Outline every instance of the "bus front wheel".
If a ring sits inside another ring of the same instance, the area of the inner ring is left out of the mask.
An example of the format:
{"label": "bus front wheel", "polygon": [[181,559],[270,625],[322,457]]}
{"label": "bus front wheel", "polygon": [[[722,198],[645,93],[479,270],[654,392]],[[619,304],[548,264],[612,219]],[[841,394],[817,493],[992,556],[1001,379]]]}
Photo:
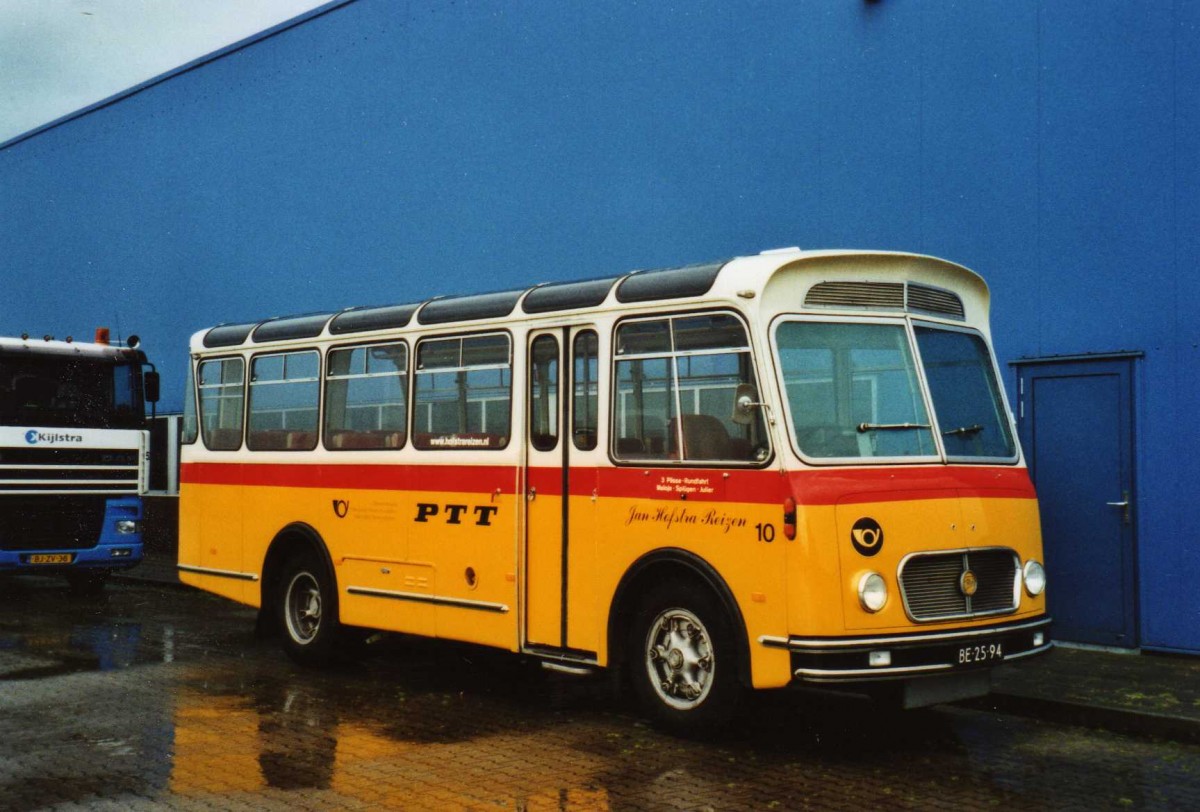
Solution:
{"label": "bus front wheel", "polygon": [[284,650],[294,661],[307,666],[321,666],[330,662],[333,657],[337,622],[332,581],[325,568],[311,554],[292,557],[284,569],[278,592],[277,605]]}
{"label": "bus front wheel", "polygon": [[642,707],[656,721],[668,729],[687,734],[708,730],[730,719],[740,703],[742,692],[737,676],[736,655],[731,626],[726,615],[709,592],[682,582],[672,582],[654,590],[640,605],[631,628],[629,665],[634,691]]}

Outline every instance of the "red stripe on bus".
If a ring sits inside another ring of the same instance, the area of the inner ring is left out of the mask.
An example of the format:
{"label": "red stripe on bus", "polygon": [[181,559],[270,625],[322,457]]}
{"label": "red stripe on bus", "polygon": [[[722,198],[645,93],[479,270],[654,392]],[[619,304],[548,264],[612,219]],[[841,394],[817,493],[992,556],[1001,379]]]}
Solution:
{"label": "red stripe on bus", "polygon": [[276,487],[464,492],[514,494],[517,469],[513,466],[445,466],[255,463],[188,463],[181,466],[181,482],[188,484],[270,486]]}
{"label": "red stripe on bus", "polygon": [[[1035,499],[1033,486],[1025,468],[990,466],[883,466],[868,468],[808,469],[781,474],[777,469],[625,468],[576,467],[570,473],[570,495],[708,502],[777,503],[792,495],[801,506],[947,498],[952,496],[1027,499]],[[181,479],[186,484],[240,485],[309,488],[496,493],[513,494],[519,469],[515,466],[262,463],[188,463],[182,466]],[[560,468],[530,468],[527,485],[546,497],[562,495],[562,480]]]}
{"label": "red stripe on bus", "polygon": [[1007,466],[937,466],[887,467],[795,471],[790,474],[797,502],[811,504],[861,503],[875,501],[904,501],[947,497],[952,491],[963,497],[1036,499],[1035,491],[1027,469]]}

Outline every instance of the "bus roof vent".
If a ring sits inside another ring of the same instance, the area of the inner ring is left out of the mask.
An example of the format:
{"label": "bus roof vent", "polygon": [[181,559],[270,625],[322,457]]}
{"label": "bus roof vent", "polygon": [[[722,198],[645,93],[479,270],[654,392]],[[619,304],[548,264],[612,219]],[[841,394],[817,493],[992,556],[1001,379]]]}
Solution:
{"label": "bus roof vent", "polygon": [[327,313],[281,317],[266,320],[255,328],[252,334],[253,341],[257,343],[270,341],[302,339],[313,338],[321,334],[330,318],[331,314]]}
{"label": "bus roof vent", "polygon": [[633,273],[621,279],[615,294],[618,302],[625,303],[656,301],[668,299],[702,296],[710,291],[725,262]]}
{"label": "bus roof vent", "polygon": [[329,326],[330,333],[334,335],[384,329],[398,329],[407,326],[419,306],[418,304],[399,305],[353,308],[343,311],[333,318]]}
{"label": "bus roof vent", "polygon": [[525,293],[525,289],[514,291],[508,291],[431,300],[422,307],[417,316],[418,322],[422,325],[441,324],[456,321],[466,321],[502,317],[510,315],[518,300]]}
{"label": "bus roof vent", "polygon": [[595,307],[603,303],[618,278],[613,277],[602,279],[564,283],[553,283],[542,285],[531,290],[522,303],[522,311],[532,314]]}
{"label": "bus roof vent", "polygon": [[236,346],[243,344],[258,323],[242,323],[240,324],[229,324],[219,325],[210,329],[205,335],[203,343],[206,348],[214,348]]}
{"label": "bus roof vent", "polygon": [[907,286],[907,310],[912,311],[917,311],[963,319],[965,315],[963,303],[959,296],[952,292],[937,288],[917,284],[909,282]]}
{"label": "bus roof vent", "polygon": [[852,309],[904,309],[904,283],[860,282],[838,282],[822,282],[813,286],[806,295],[804,303],[807,306]]}
{"label": "bus roof vent", "polygon": [[847,309],[891,310],[932,314],[959,319],[965,318],[964,306],[959,296],[951,291],[913,283],[838,281],[816,283],[807,293],[803,304],[808,307]]}

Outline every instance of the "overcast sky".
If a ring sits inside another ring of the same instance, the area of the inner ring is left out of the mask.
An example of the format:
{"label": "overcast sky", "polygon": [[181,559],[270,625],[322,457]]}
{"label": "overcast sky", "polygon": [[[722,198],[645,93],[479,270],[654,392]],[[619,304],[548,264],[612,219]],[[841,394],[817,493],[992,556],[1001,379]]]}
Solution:
{"label": "overcast sky", "polygon": [[0,143],[115,94],[327,2],[323,0],[0,0]]}

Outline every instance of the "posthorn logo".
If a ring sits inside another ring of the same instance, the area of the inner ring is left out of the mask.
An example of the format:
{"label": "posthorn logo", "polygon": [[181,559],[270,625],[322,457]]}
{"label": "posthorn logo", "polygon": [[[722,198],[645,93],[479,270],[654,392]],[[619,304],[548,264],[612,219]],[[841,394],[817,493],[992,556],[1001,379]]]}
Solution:
{"label": "posthorn logo", "polygon": [[29,445],[72,443],[82,443],[84,439],[82,435],[71,434],[55,432],[43,432],[35,430],[30,430],[25,433],[25,440]]}
{"label": "posthorn logo", "polygon": [[851,541],[856,551],[863,556],[870,557],[878,553],[882,547],[884,536],[882,527],[871,517],[863,517],[858,520],[851,529]]}

